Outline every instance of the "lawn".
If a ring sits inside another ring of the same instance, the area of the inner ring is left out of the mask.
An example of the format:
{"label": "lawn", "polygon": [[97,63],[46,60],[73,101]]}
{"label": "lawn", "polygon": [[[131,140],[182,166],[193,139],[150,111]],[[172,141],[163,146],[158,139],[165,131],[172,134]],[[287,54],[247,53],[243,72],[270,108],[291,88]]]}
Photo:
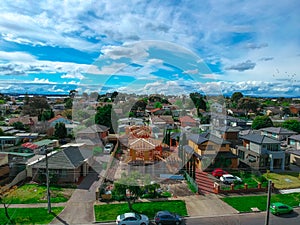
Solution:
{"label": "lawn", "polygon": [[268,179],[272,180],[272,181],[274,184],[275,188],[280,189],[281,189],[300,188],[300,177],[298,172],[286,172],[282,173],[264,173],[266,174],[262,175]]}
{"label": "lawn", "polygon": [[[55,215],[58,215],[63,209],[63,207],[53,207],[52,209],[52,213],[48,214],[47,209],[48,208],[9,208],[8,210],[10,217],[14,220],[15,224],[48,224],[54,219]],[[6,218],[4,209],[0,207],[0,224],[8,224],[7,218]]]}
{"label": "lawn", "polygon": [[[256,207],[262,211],[266,211],[267,199],[267,195],[262,195],[264,196],[254,196],[234,197],[228,197],[222,198],[223,201],[230,205],[237,210],[241,212],[251,212],[251,207]],[[299,206],[300,198],[300,193],[294,193],[290,194],[272,194],[271,199],[271,203],[274,202],[281,202],[289,205],[293,207],[298,206]]]}
{"label": "lawn", "polygon": [[[133,207],[137,212],[147,215],[150,219],[154,218],[156,212],[160,210],[168,210],[172,212],[175,212],[182,216],[187,216],[187,211],[186,206],[184,201],[179,200],[175,200],[173,201],[166,201],[144,202],[139,202],[134,204]],[[115,221],[117,216],[118,215],[127,212],[129,212],[128,204],[126,203],[122,203],[120,204],[113,204],[95,205],[94,207],[95,217],[97,222]]]}
{"label": "lawn", "polygon": [[[47,201],[46,186],[39,185],[33,184],[25,184],[8,193],[8,194],[4,199],[4,201],[10,204],[19,204],[40,203],[46,203]],[[65,202],[70,198],[74,189],[69,189],[57,187],[50,187],[51,201],[52,203]]]}

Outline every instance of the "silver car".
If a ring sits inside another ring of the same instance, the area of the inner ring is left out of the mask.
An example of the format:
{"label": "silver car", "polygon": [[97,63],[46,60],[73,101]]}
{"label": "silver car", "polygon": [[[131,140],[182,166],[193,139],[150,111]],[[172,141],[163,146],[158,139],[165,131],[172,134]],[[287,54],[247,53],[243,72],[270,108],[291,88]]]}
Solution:
{"label": "silver car", "polygon": [[237,176],[236,176],[229,174],[225,174],[220,177],[220,181],[221,181],[225,184],[231,184],[235,182],[236,181],[240,183],[242,183],[242,179]]}
{"label": "silver car", "polygon": [[145,215],[132,212],[128,212],[130,213],[125,213],[117,216],[116,223],[118,225],[149,225],[149,218]]}

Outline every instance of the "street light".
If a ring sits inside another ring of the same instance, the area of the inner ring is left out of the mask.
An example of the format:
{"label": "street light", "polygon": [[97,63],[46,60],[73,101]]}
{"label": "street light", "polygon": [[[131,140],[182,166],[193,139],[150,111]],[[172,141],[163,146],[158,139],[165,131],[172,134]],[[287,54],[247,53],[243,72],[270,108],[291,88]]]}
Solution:
{"label": "street light", "polygon": [[47,150],[46,146],[43,146],[41,150],[40,151],[41,154],[44,155],[45,155],[46,165],[46,179],[47,191],[47,195],[48,209],[48,213],[51,213],[51,206],[50,193],[49,182],[50,184],[49,177],[48,161],[48,148]]}

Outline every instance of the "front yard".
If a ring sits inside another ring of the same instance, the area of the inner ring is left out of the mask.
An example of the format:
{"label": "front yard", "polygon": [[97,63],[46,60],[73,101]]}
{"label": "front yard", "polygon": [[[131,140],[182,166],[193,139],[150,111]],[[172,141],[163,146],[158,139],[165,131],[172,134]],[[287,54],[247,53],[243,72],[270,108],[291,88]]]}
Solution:
{"label": "front yard", "polygon": [[296,188],[300,188],[300,174],[297,172],[285,172],[283,173],[266,173],[263,175],[266,179],[270,179],[274,183],[274,187],[278,189],[287,189]]}
{"label": "front yard", "polygon": [[[47,191],[46,186],[42,185],[32,184],[26,184],[12,190],[4,197],[3,201],[10,204],[19,204],[40,203],[46,203],[47,201]],[[75,189],[56,187],[50,186],[51,201],[52,203],[65,202],[70,198],[74,190]]]}
{"label": "front yard", "polygon": [[[169,211],[177,213],[182,216],[187,216],[187,211],[186,206],[184,201],[178,200],[175,200],[171,201],[164,201],[142,202],[138,202],[133,205],[134,210],[138,212],[139,213],[147,215],[149,219],[153,219],[156,212],[162,210],[169,210]],[[96,205],[94,206],[94,210],[96,222],[102,222],[115,221],[117,216],[118,215],[129,211],[128,204],[126,203],[122,203],[120,204],[106,204]]]}

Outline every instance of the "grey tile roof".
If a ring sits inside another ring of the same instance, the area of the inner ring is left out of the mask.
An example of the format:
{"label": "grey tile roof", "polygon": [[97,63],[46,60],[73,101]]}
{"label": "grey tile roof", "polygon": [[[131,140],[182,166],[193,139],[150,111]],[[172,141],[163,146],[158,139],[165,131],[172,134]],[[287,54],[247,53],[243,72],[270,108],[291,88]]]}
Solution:
{"label": "grey tile roof", "polygon": [[216,136],[208,132],[206,132],[199,135],[203,137],[204,137],[210,141],[220,145],[221,144],[230,144],[230,142]]}
{"label": "grey tile roof", "polygon": [[[81,149],[77,147],[68,147],[48,157],[48,165],[49,169],[73,169],[77,168],[83,164],[83,161],[91,157],[92,156],[92,152],[91,150]],[[45,159],[44,159],[34,164],[33,168],[46,168]]]}
{"label": "grey tile roof", "polygon": [[105,132],[109,130],[109,128],[105,126],[97,124],[95,124],[85,129],[81,130],[76,133],[80,134],[95,133]]}
{"label": "grey tile roof", "polygon": [[266,136],[254,133],[250,133],[252,134],[246,134],[248,135],[241,136],[241,139],[247,140],[251,142],[253,142],[259,144],[280,144],[280,141],[274,139]]}
{"label": "grey tile roof", "polygon": [[201,144],[208,141],[209,140],[205,137],[198,134],[189,134],[188,136],[187,134],[187,139],[192,141],[196,144]]}
{"label": "grey tile roof", "polygon": [[296,132],[280,127],[266,127],[268,128],[263,128],[259,130],[264,131],[271,133],[279,134],[283,135],[285,134],[289,135],[296,134]]}
{"label": "grey tile roof", "polygon": [[296,140],[296,141],[300,141],[300,134],[296,135],[293,135],[289,137],[289,139]]}

